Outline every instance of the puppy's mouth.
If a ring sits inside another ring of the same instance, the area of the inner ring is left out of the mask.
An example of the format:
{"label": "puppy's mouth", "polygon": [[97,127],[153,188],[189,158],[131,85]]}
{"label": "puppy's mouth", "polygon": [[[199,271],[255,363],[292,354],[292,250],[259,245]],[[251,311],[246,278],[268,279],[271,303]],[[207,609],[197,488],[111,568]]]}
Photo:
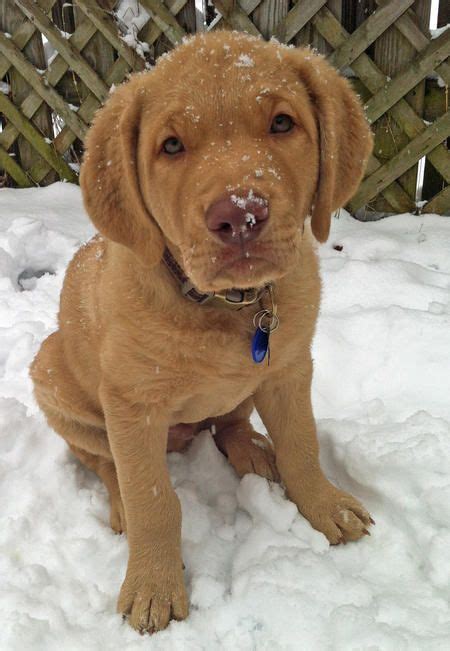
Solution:
{"label": "puppy's mouth", "polygon": [[182,253],[183,265],[187,275],[201,292],[222,291],[233,288],[246,289],[263,287],[269,282],[274,282],[284,277],[297,262],[299,255],[298,229],[293,229],[281,236],[277,234],[246,242],[243,237],[239,243],[225,246],[209,241],[205,247],[197,243],[184,248]]}
{"label": "puppy's mouth", "polygon": [[[238,273],[243,270],[245,271],[252,270],[254,266],[263,262],[274,262],[269,251],[265,250],[260,247],[257,249],[243,243],[239,249],[231,248],[220,252],[216,259],[212,261],[214,265],[215,269],[214,277],[225,272],[231,272],[234,270]],[[263,247],[266,249],[269,247]]]}
{"label": "puppy's mouth", "polygon": [[282,275],[278,258],[273,248],[269,243],[257,242],[246,242],[243,238],[239,246],[227,247],[218,251],[217,255],[213,255],[208,270],[209,279],[215,290],[233,287],[238,287],[243,289],[262,286],[269,281],[274,280]]}

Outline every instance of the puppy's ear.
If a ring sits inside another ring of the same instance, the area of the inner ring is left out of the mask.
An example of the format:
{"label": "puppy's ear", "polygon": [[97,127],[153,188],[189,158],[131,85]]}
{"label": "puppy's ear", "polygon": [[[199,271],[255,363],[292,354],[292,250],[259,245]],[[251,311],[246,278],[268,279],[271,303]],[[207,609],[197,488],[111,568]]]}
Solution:
{"label": "puppy's ear", "polygon": [[350,86],[349,82],[340,76],[335,68],[328,64],[322,56],[313,54],[309,49],[292,51],[293,64],[300,74],[301,81],[305,84],[314,106],[320,137],[320,154],[319,175],[314,202],[311,225],[314,236],[320,242],[326,241],[330,228],[331,212],[346,204],[356,191],[362,178],[373,144],[372,134],[357,96]]}
{"label": "puppy's ear", "polygon": [[146,207],[141,193],[137,154],[143,98],[141,90],[142,82],[137,75],[131,81],[115,90],[103,108],[98,111],[86,140],[86,150],[81,170],[80,181],[85,207],[95,226],[104,236],[129,248],[148,266],[153,266],[160,261],[164,247],[164,243],[161,231]]}

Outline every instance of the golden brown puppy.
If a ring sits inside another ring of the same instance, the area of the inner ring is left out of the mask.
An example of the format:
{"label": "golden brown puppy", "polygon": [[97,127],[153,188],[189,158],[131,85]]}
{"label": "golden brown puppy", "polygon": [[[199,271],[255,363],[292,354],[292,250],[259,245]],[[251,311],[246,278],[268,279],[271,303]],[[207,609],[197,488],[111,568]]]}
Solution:
{"label": "golden brown puppy", "polygon": [[[182,449],[200,427],[215,425],[217,443],[240,474],[253,471],[273,479],[279,475],[300,512],[334,544],[361,538],[370,522],[369,515],[356,499],[331,485],[321,471],[310,397],[312,369],[310,350],[319,304],[320,281],[311,232],[304,219],[311,214],[312,235],[322,243],[328,236],[331,212],[349,199],[359,184],[371,146],[371,136],[359,103],[347,82],[318,55],[235,33],[222,32],[196,36],[159,61],[153,71],[137,75],[116,91],[96,117],[89,135],[81,180],[86,209],[100,234],[78,252],[68,269],[61,298],[59,329],[44,342],[32,366],[36,397],[50,424],[68,443],[75,455],[102,478],[110,492],[112,528],[128,531],[129,563],[117,606],[136,629],[153,631],[164,628],[171,618],[184,619],[188,611],[180,550],[180,505],[170,482],[166,461],[166,450]],[[263,309],[267,310],[261,322],[262,332],[279,317],[279,330],[271,335],[270,362],[255,363],[250,352],[255,317]],[[254,404],[274,442],[276,468],[272,450],[252,429],[248,419]],[[217,295],[206,303],[191,301],[179,291],[187,278],[198,289],[189,295],[216,291]],[[249,289],[236,294],[250,303],[240,310],[228,309],[224,297],[231,288]]]}

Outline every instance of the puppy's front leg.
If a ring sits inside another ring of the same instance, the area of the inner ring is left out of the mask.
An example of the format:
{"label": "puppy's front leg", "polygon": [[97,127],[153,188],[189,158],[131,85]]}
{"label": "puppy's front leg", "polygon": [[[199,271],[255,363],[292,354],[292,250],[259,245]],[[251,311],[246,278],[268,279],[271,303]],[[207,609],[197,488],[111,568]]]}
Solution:
{"label": "puppy's front leg", "polygon": [[321,470],[319,462],[319,450],[311,404],[310,392],[312,365],[309,359],[306,368],[304,363],[270,379],[264,383],[255,395],[255,405],[274,443],[277,467],[290,499],[294,501],[303,515],[309,520],[313,527],[324,533],[332,544],[356,540],[366,533],[371,520],[369,514],[359,502],[349,494],[339,490],[328,481]]}
{"label": "puppy's front leg", "polygon": [[165,628],[171,618],[184,619],[188,613],[188,605],[183,578],[181,551],[181,510],[178,498],[172,488],[166,462],[168,418],[157,413],[156,409],[126,399],[123,392],[111,386],[102,386],[101,395],[112,453],[116,465],[120,489],[125,510],[129,548],[129,557],[126,577],[122,586],[118,602],[118,611],[128,615],[130,623],[137,630],[153,632]]}

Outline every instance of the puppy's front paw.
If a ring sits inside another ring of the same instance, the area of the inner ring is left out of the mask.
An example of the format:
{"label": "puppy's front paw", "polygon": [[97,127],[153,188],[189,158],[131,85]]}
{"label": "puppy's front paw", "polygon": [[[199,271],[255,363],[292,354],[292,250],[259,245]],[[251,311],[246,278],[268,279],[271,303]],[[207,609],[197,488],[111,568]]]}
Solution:
{"label": "puppy's front paw", "polygon": [[161,565],[156,569],[155,565],[148,572],[144,567],[139,571],[129,566],[125,580],[122,586],[118,602],[118,611],[128,618],[130,625],[141,633],[147,632],[152,633],[159,631],[167,627],[171,619],[181,620],[186,618],[188,614],[188,601],[186,593],[181,568],[175,573],[172,567],[166,569]]}
{"label": "puppy's front paw", "polygon": [[339,490],[328,483],[325,487],[307,501],[302,499],[300,504],[297,504],[301,513],[306,517],[314,528],[322,532],[333,545],[350,541],[356,541],[364,535],[369,535],[368,527],[374,522],[364,507],[354,497],[347,493]]}

